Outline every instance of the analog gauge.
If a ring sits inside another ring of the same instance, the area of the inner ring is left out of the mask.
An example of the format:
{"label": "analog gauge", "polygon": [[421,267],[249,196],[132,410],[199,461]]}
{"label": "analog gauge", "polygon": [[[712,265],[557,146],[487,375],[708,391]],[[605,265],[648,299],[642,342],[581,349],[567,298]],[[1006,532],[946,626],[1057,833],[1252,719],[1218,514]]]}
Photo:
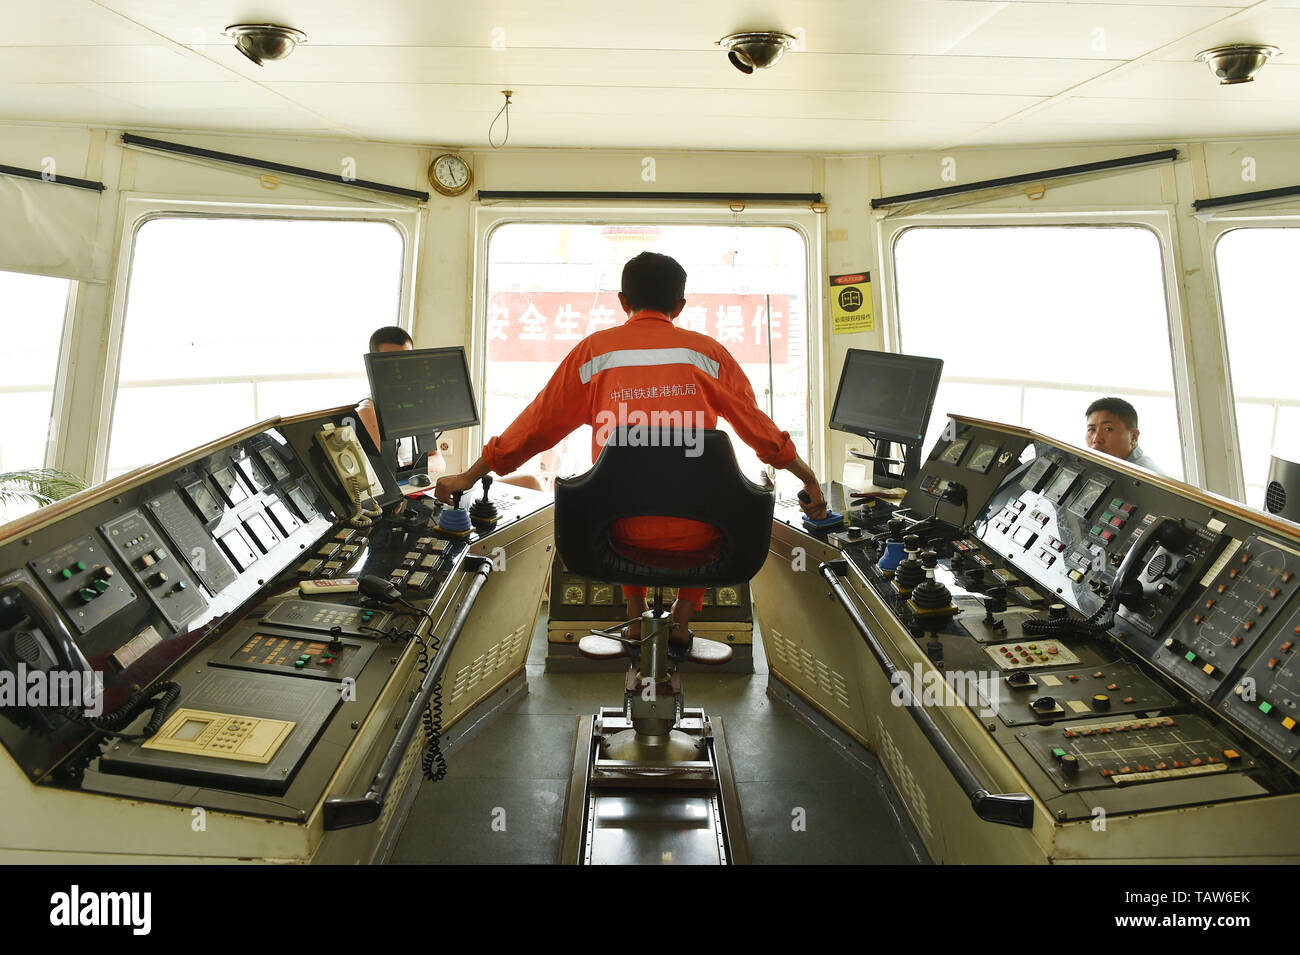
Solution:
{"label": "analog gauge", "polygon": [[940,461],[954,466],[958,464],[963,454],[970,443],[968,439],[961,439],[953,442],[940,456]]}
{"label": "analog gauge", "polygon": [[613,605],[613,590],[612,585],[604,584],[592,584],[590,604],[595,605]]}
{"label": "analog gauge", "polygon": [[966,465],[966,469],[981,473],[987,472],[999,450],[999,446],[992,444],[981,444],[977,448],[970,460]]}
{"label": "analog gauge", "polygon": [[586,587],[580,584],[565,585],[563,594],[562,603],[566,605],[583,605],[586,601]]}
{"label": "analog gauge", "polygon": [[472,172],[469,166],[461,157],[450,153],[438,156],[431,165],[429,171],[429,180],[432,187],[441,194],[447,196],[458,196],[467,191],[472,183]]}

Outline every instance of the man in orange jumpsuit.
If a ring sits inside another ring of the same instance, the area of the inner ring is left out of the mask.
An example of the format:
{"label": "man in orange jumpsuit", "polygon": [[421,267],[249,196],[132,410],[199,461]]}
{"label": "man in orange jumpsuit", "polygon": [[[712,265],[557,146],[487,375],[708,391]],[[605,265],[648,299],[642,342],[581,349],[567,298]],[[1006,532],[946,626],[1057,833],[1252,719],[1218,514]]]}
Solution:
{"label": "man in orange jumpsuit", "polygon": [[[505,431],[487,442],[481,456],[469,470],[438,480],[435,496],[447,503],[454,492],[466,491],[489,472],[508,473],[538,452],[546,450],[583,424],[593,426],[593,460],[618,425],[681,419],[685,429],[714,429],[722,416],[763,462],[791,472],[800,480],[810,500],[801,507],[814,520],[826,517],[826,503],[813,470],[799,457],[788,433],[781,431],[758,407],[748,378],[726,348],[710,337],[672,325],[684,308],[685,271],[672,257],[644,251],[624,265],[619,300],[629,319],[623,325],[596,332],[578,343],[562,362],[542,391]],[[721,536],[710,524],[670,517],[638,517],[618,521],[610,532],[615,544],[640,550],[690,552],[712,549]],[[681,588],[672,609],[675,643],[687,643],[690,616],[702,606],[703,589]],[[646,609],[645,588],[623,586],[631,625],[627,635],[639,637],[639,618]]]}

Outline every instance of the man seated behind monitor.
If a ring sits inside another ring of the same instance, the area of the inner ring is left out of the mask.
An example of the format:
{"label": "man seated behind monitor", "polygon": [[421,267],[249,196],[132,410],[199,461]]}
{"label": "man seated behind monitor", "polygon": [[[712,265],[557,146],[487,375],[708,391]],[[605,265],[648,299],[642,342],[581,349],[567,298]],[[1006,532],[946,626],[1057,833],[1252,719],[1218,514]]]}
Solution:
{"label": "man seated behind monitor", "polygon": [[1138,444],[1139,433],[1137,412],[1131,404],[1117,397],[1106,397],[1094,401],[1087,409],[1086,443],[1088,447],[1127,461],[1163,476],[1167,476],[1150,457],[1145,454]]}
{"label": "man seated behind monitor", "polygon": [[[386,326],[378,329],[370,336],[369,349],[371,353],[414,350],[413,340],[405,330],[396,326]],[[380,445],[380,432],[372,399],[368,396],[357,405],[357,415],[366,428],[377,449]],[[446,472],[447,465],[440,449],[435,447],[428,455],[428,470],[431,475]],[[502,479],[506,483],[542,490],[541,483],[535,476],[516,474]]]}
{"label": "man seated behind monitor", "polygon": [[[686,273],[672,257],[645,251],[625,264],[618,301],[628,316],[625,324],[596,332],[575,345],[540,393],[500,436],[491,438],[470,470],[438,480],[435,495],[445,503],[453,492],[466,490],[490,471],[507,472],[585,424],[593,426],[593,461],[613,431],[608,422],[675,412],[704,428],[716,428],[718,416],[726,419],[763,462],[792,472],[802,483],[811,500],[802,507],[815,520],[826,516],[826,504],[814,472],[798,455],[788,433],[781,431],[758,407],[748,378],[726,348],[710,337],[674,326],[672,321],[684,310]],[[689,552],[711,549],[721,538],[715,528],[702,522],[666,517],[640,517],[617,521],[610,533],[615,544],[639,550]],[[681,588],[672,609],[676,644],[689,642],[688,622],[701,606],[705,588]],[[625,587],[630,637],[640,637],[640,615],[646,611],[646,587]]]}

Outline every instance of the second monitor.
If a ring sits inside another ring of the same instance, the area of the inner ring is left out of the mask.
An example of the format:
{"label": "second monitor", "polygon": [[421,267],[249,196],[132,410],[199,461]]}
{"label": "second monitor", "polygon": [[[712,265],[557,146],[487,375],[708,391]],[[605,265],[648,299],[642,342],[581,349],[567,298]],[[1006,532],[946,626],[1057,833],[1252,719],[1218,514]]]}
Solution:
{"label": "second monitor", "polygon": [[464,347],[452,347],[367,353],[365,359],[375,413],[382,441],[389,446],[404,438],[430,438],[445,431],[478,425],[479,419]]}

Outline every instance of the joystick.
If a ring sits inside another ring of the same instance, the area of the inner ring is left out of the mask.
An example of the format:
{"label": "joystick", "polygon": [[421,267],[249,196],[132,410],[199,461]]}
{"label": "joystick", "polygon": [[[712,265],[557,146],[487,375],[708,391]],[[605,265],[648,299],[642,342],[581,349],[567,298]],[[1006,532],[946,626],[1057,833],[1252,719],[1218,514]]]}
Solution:
{"label": "joystick", "polygon": [[330,640],[328,646],[328,650],[335,655],[345,647],[342,639],[342,627],[337,625],[330,627],[329,631],[330,635]]}
{"label": "joystick", "polygon": [[483,477],[482,482],[483,494],[481,498],[473,502],[469,510],[470,519],[474,527],[483,532],[489,531],[495,527],[501,516],[496,505],[490,500],[488,495],[493,479],[490,474]]}
{"label": "joystick", "polygon": [[[933,550],[926,550],[919,560],[924,570],[925,579],[912,589],[909,603],[914,611],[919,614],[932,615],[954,614],[957,610],[952,604],[950,589],[935,578],[935,571],[938,561],[938,554]],[[898,572],[902,571],[901,564]]]}
{"label": "joystick", "polygon": [[995,618],[993,614],[1007,611],[1006,594],[1006,588],[1000,586],[991,588],[987,592],[986,598],[983,602],[986,612],[982,622],[994,631],[1005,630],[1005,622]]}
{"label": "joystick", "polygon": [[442,508],[438,516],[438,529],[447,534],[455,536],[465,536],[471,531],[471,520],[469,514],[461,508],[460,503],[464,492],[455,492],[451,495],[452,501],[452,508]]}
{"label": "joystick", "polygon": [[903,596],[909,596],[914,588],[925,579],[925,569],[920,559],[920,538],[915,535],[908,535],[904,538],[903,545],[906,556],[896,567],[894,573],[893,586],[898,593]]}

